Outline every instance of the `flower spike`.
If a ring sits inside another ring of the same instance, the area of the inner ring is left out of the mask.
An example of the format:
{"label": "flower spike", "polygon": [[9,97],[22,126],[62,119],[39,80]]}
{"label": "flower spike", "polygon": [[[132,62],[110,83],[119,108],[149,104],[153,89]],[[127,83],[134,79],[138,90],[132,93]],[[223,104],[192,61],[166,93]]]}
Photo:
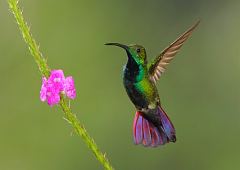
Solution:
{"label": "flower spike", "polygon": [[62,70],[52,70],[49,78],[48,79],[45,77],[42,78],[42,86],[40,92],[40,98],[42,102],[47,101],[48,105],[52,106],[58,104],[60,101],[60,95],[61,93],[65,94],[68,98],[73,99],[76,97],[76,90],[74,85],[74,81],[72,77],[72,76],[65,78]]}

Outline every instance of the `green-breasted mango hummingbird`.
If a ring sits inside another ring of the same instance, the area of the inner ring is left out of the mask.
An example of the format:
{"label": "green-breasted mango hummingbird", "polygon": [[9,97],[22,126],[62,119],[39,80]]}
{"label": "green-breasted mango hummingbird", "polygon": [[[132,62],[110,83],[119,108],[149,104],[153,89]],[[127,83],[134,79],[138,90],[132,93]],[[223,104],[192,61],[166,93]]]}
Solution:
{"label": "green-breasted mango hummingbird", "polygon": [[149,146],[154,147],[165,144],[171,142],[176,142],[176,134],[174,126],[165,112],[162,108],[156,84],[157,81],[165,70],[167,66],[182,46],[184,42],[188,39],[193,31],[198,25],[199,21],[192,26],[184,33],[171,44],[160,53],[152,62],[148,63],[147,60],[146,51],[144,47],[140,45],[125,45],[118,43],[107,43],[104,45],[112,45],[120,47],[126,50],[128,58],[127,64],[125,65],[123,73],[123,83],[127,93],[132,102],[135,106],[137,111],[136,112],[133,124],[133,128],[134,144],[142,144],[145,146]]}

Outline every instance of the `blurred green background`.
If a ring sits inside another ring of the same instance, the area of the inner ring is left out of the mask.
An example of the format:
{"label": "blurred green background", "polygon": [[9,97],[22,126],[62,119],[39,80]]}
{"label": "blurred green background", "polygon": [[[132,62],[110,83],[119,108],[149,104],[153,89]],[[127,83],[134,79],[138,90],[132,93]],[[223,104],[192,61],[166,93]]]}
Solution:
{"label": "blurred green background", "polygon": [[[71,106],[88,131],[93,137],[101,149],[106,152],[116,170],[174,170],[178,169],[191,170],[240,170],[240,111],[240,90],[240,50],[239,45],[240,31],[240,1],[199,1],[187,0],[183,1],[175,0],[130,1],[126,0],[117,1],[97,0],[82,1],[76,0],[61,1],[53,0],[21,0],[20,4],[24,11],[25,18],[31,27],[31,30],[51,68],[59,68],[64,69],[66,75],[74,76],[77,89],[77,99],[73,101]],[[13,16],[9,11],[7,1],[0,1],[0,38],[0,71],[1,75],[0,94],[0,170],[89,170],[102,168],[80,138],[75,135],[71,136],[72,129],[63,119],[63,114],[58,107],[51,108],[45,103],[40,102],[39,97],[41,78],[36,65],[21,36]],[[135,110],[127,96],[122,84],[122,67],[126,62],[127,58],[125,52],[117,48],[104,46],[105,42],[138,43],[146,47],[149,58],[156,56],[164,48],[200,18],[202,22],[181,50],[162,77],[158,87],[163,107],[171,118],[176,128],[178,141],[159,148],[146,148],[134,145],[132,137],[132,123]]]}

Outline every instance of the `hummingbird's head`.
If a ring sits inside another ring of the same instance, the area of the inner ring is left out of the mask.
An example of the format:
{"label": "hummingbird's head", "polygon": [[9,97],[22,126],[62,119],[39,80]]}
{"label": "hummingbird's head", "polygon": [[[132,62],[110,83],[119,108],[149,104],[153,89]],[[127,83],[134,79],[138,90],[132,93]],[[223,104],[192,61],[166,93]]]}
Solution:
{"label": "hummingbird's head", "polygon": [[129,59],[133,59],[137,64],[145,64],[147,63],[146,58],[146,51],[144,47],[143,46],[134,44],[135,45],[125,45],[118,43],[107,43],[104,45],[112,45],[120,47],[126,50],[127,54]]}

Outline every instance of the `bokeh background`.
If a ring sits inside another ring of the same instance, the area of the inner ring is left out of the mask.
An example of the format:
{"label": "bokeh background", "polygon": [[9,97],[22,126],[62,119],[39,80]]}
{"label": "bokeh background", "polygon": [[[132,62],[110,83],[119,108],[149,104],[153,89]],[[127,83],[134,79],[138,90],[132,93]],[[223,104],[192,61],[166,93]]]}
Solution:
{"label": "bokeh background", "polygon": [[[24,11],[24,16],[31,28],[33,35],[40,44],[41,51],[48,60],[50,67],[64,69],[66,75],[74,76],[77,89],[77,99],[70,104],[76,114],[102,150],[106,152],[116,170],[180,170],[238,170],[240,166],[240,90],[240,45],[239,41],[240,35],[240,1],[215,1],[171,0],[167,1],[159,0],[137,1],[120,0],[91,0],[87,1],[71,0],[66,1],[52,0],[20,0],[20,4]],[[7,1],[0,1],[0,72],[1,76],[0,93],[0,170],[93,170],[102,168],[80,138],[72,133],[70,125],[64,120],[61,110],[57,107],[51,107],[39,101],[39,92],[41,84],[41,78],[35,63],[26,46],[20,34],[13,16],[9,11]],[[176,128],[178,141],[159,148],[146,148],[134,145],[132,140],[132,123],[135,111],[125,92],[122,83],[122,68],[127,59],[125,52],[118,48],[103,46],[105,42],[137,43],[146,46],[149,59],[155,56],[166,47],[198,19],[201,19],[201,23],[193,35],[183,47],[162,77],[158,87],[163,107],[171,118]]]}

